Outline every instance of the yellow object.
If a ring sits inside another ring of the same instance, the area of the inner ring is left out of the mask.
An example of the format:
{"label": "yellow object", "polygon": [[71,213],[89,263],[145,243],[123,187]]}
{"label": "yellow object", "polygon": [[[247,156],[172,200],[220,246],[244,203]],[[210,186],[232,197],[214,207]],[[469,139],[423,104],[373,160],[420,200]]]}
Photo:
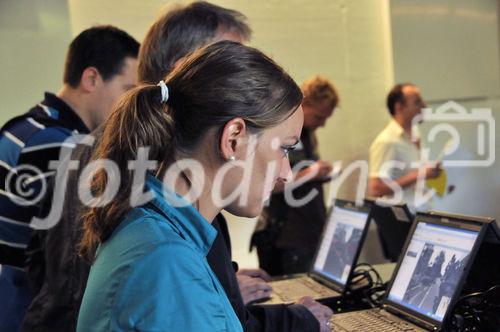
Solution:
{"label": "yellow object", "polygon": [[426,180],[426,186],[435,190],[437,195],[441,197],[445,196],[447,185],[447,175],[445,170],[441,169],[439,176],[435,178]]}

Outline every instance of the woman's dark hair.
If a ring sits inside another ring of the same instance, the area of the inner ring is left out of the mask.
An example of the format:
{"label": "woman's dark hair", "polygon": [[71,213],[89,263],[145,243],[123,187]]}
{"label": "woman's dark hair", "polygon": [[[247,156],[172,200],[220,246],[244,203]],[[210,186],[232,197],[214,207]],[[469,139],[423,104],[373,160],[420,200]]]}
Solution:
{"label": "woman's dark hair", "polygon": [[[238,117],[242,118],[251,132],[256,133],[279,124],[295,112],[302,100],[301,90],[287,73],[271,59],[256,49],[235,42],[221,41],[202,48],[191,55],[183,64],[168,75],[165,79],[170,95],[166,103],[161,103],[161,88],[155,85],[142,85],[132,90],[122,97],[105,124],[102,138],[93,155],[92,160],[110,160],[116,163],[120,172],[120,185],[117,196],[108,204],[101,207],[88,207],[83,214],[84,235],[80,247],[81,256],[92,261],[98,244],[106,241],[125,216],[131,209],[132,171],[128,169],[128,162],[136,158],[139,147],[149,147],[149,159],[158,161],[157,175],[182,154],[187,154],[199,144],[204,144],[200,141],[209,129],[216,129],[219,133],[227,122]],[[91,190],[97,198],[105,192],[107,182],[112,180],[103,169],[97,171],[91,180]],[[216,150],[212,145],[208,147]]]}
{"label": "woman's dark hair", "polygon": [[212,42],[216,41],[217,35],[224,32],[229,32],[237,36],[243,41],[250,40],[251,30],[246,21],[246,17],[237,11],[225,8],[199,0],[186,6],[178,6],[170,10],[156,21],[150,28],[142,43],[139,56],[138,78],[140,82],[147,83],[157,82],[173,69],[176,62],[195,50]]}

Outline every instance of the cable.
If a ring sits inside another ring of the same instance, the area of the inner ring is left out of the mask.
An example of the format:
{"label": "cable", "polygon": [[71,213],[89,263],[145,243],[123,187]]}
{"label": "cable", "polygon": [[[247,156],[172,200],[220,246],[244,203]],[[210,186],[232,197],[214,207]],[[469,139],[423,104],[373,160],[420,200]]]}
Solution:
{"label": "cable", "polygon": [[367,271],[375,274],[377,279],[376,280],[376,284],[383,284],[382,278],[381,277],[379,273],[373,267],[373,266],[367,263],[358,263],[355,267],[355,269],[362,267],[367,267],[368,269]]}
{"label": "cable", "polygon": [[473,332],[477,331],[486,332],[500,331],[500,285],[496,285],[483,292],[476,292],[462,296],[455,304],[451,317],[451,318],[447,323],[449,331],[460,332]]}
{"label": "cable", "polygon": [[379,273],[374,269],[372,265],[365,263],[360,263],[355,266],[352,278],[349,287],[350,291],[355,292],[361,293],[362,295],[368,302],[372,307],[378,307],[381,303],[382,299],[385,294],[387,283],[384,283]]}

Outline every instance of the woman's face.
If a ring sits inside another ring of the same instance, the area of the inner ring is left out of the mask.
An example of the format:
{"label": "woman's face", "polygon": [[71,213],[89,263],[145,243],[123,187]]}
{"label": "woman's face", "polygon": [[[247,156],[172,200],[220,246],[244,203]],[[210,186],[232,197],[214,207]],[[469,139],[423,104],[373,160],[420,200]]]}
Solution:
{"label": "woman's face", "polygon": [[245,217],[254,217],[260,214],[265,203],[269,198],[275,185],[279,181],[288,182],[292,180],[292,172],[287,152],[299,141],[304,119],[302,108],[300,107],[294,113],[279,125],[262,131],[258,136],[248,135],[248,142],[246,142],[246,152],[244,157],[237,161],[242,167],[234,167],[227,175],[227,184],[233,187],[231,191],[240,193],[236,199],[228,204],[224,209],[233,214]]}

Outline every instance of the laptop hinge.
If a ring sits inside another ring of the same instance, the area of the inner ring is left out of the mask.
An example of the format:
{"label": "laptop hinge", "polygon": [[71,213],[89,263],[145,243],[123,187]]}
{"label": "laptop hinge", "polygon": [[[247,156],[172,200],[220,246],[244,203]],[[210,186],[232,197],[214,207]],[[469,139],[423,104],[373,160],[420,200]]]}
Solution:
{"label": "laptop hinge", "polygon": [[388,304],[384,304],[382,307],[387,311],[414,324],[419,326],[430,331],[437,331],[439,330],[439,326],[430,323],[420,318],[410,314],[409,313]]}
{"label": "laptop hinge", "polygon": [[343,289],[336,284],[324,277],[319,274],[314,273],[310,273],[309,276],[316,281],[325,286],[341,294],[343,293]]}

